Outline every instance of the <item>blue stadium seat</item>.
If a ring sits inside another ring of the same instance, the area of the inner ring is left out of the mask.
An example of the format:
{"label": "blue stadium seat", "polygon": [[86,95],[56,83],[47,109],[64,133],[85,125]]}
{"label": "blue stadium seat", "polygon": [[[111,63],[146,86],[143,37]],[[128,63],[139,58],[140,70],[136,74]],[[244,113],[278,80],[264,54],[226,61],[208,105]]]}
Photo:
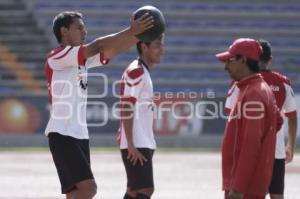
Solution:
{"label": "blue stadium seat", "polygon": [[[296,50],[300,50],[300,40],[297,36],[300,31],[300,23],[298,19],[300,11],[300,3],[274,3],[265,1],[254,4],[250,2],[212,2],[194,1],[190,2],[178,1],[165,1],[153,0],[152,5],[159,7],[164,13],[166,17],[167,27],[167,33],[165,41],[167,49],[160,67],[158,67],[151,72],[154,80],[167,79],[177,79],[196,82],[200,85],[189,89],[196,90],[203,89],[202,80],[216,79],[226,81],[229,79],[224,69],[224,64],[217,61],[215,57],[215,53],[225,50],[232,42],[236,37],[251,37],[264,38],[270,41],[274,50],[274,57],[273,62],[274,68],[285,74],[294,81],[300,83],[299,72],[300,58]],[[87,42],[92,41],[98,33],[108,28],[124,27],[128,25],[128,17],[124,17],[125,13],[129,13],[141,6],[150,3],[146,0],[136,1],[69,1],[65,0],[59,1],[46,1],[38,0],[34,5],[39,17],[47,26],[51,26],[52,22],[52,18],[48,13],[56,13],[61,10],[78,10],[83,12],[86,16],[85,23],[90,34],[87,38]],[[130,51],[111,60],[111,64],[130,63],[137,55],[135,51]],[[114,79],[119,79],[123,72],[119,67],[116,69],[103,69],[103,73]],[[205,84],[204,86],[217,92],[226,93],[229,85],[219,84],[213,84],[210,86]],[[174,86],[166,84],[158,87],[160,91],[168,90],[179,91],[182,89],[187,90],[186,85],[181,86],[179,85]],[[164,63],[176,66],[171,72],[164,68]],[[200,66],[196,71],[194,67],[198,65],[207,65],[204,70]],[[189,65],[194,65],[193,69],[189,70]],[[226,16],[223,20],[219,20],[221,16]],[[209,65],[215,66],[210,70]],[[110,14],[107,18],[105,13]],[[182,46],[186,50],[181,50]],[[241,18],[237,17],[240,13]],[[279,19],[278,16],[284,16]],[[276,33],[280,30],[279,35]],[[216,67],[220,64],[220,68]],[[105,11],[104,14],[100,11]]]}

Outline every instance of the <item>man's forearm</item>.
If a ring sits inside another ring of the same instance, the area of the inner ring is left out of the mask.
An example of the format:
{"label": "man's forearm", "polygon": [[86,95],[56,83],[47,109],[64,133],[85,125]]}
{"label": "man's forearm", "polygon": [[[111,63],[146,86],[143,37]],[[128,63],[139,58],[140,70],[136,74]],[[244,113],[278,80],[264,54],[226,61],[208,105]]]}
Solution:
{"label": "man's forearm", "polygon": [[293,118],[289,118],[288,121],[288,139],[287,146],[292,147],[290,148],[294,148],[295,144],[296,137],[297,131],[297,117]]}
{"label": "man's forearm", "polygon": [[102,38],[98,38],[96,41],[98,42],[98,49],[102,52],[104,52],[104,58],[106,59],[110,59],[115,56],[121,53],[125,52],[136,43],[139,41],[135,36],[130,29],[131,28],[127,28],[117,33],[106,36]]}
{"label": "man's forearm", "polygon": [[133,145],[133,137],[132,133],[133,127],[133,116],[134,112],[133,111],[129,105],[123,105],[121,112],[121,120],[124,128],[125,134],[127,140],[128,146],[131,145]]}
{"label": "man's forearm", "polygon": [[102,52],[104,56],[103,58],[106,59],[110,59],[117,55],[118,54],[125,52],[138,41],[138,40],[130,30],[131,29],[127,28],[117,33],[112,34],[102,37],[100,37],[96,39],[90,43],[86,45],[85,46],[84,55],[86,58],[94,55],[100,52]]}
{"label": "man's forearm", "polygon": [[147,13],[135,20],[132,18],[131,20],[130,27],[127,28],[119,32],[112,34],[99,38],[98,38],[89,44],[88,43],[85,47],[84,54],[85,58],[92,56],[100,52],[102,52],[104,56],[103,58],[106,59],[110,59],[115,56],[121,53],[126,51],[137,42],[139,41],[136,37],[135,35],[139,34],[152,27],[154,22],[153,17],[148,14],[150,13]]}
{"label": "man's forearm", "polygon": [[124,128],[127,141],[128,145],[133,145],[133,140],[132,131],[133,123],[132,119],[125,119],[124,121],[123,119],[123,124]]}

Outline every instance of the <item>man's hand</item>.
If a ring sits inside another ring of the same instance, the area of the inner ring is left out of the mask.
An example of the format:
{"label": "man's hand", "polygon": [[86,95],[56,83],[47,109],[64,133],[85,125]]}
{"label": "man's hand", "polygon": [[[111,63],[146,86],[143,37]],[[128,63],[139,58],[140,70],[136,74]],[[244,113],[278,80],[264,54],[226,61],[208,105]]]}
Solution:
{"label": "man's hand", "polygon": [[145,13],[144,15],[140,17],[135,20],[133,16],[131,17],[130,30],[133,35],[137,35],[154,26],[153,23],[154,21],[153,16],[150,16],[149,13]]}
{"label": "man's hand", "polygon": [[294,154],[294,152],[293,147],[292,147],[288,145],[287,145],[285,149],[286,156],[285,161],[286,164],[290,163],[291,162],[292,162]]}
{"label": "man's hand", "polygon": [[129,159],[132,163],[134,166],[137,162],[138,160],[140,163],[142,167],[143,165],[144,160],[146,162],[147,160],[134,146],[129,144],[128,147],[128,154],[127,159]]}
{"label": "man's hand", "polygon": [[243,199],[243,193],[232,191],[230,191],[228,197],[228,199]]}

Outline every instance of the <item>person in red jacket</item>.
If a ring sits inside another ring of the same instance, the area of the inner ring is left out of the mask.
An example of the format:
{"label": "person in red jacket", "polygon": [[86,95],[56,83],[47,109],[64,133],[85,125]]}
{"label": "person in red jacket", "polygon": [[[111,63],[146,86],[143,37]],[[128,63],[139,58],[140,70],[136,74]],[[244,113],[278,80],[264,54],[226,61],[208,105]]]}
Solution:
{"label": "person in red jacket", "polygon": [[[288,128],[288,139],[285,145],[285,133],[282,127],[277,133],[275,158],[273,167],[273,171],[271,183],[269,189],[270,199],[283,199],[284,197],[285,164],[286,164],[292,161],[294,152],[296,135],[297,131],[297,109],[291,82],[287,77],[281,74],[270,69],[270,65],[272,61],[272,50],[271,45],[268,41],[261,39],[257,40],[260,44],[263,50],[263,52],[260,58],[259,67],[260,65],[260,72],[265,82],[269,85],[273,92],[277,103],[277,105],[281,112],[281,115],[283,115],[287,118]],[[234,80],[228,93],[225,105],[225,110],[228,114],[235,103],[237,94],[238,94],[239,90],[236,86],[236,82]]]}
{"label": "person in red jacket", "polygon": [[232,111],[230,113],[225,129],[222,147],[222,165],[223,189],[225,192],[225,199],[264,199],[268,192],[268,188],[271,180],[274,157],[275,153],[276,133],[283,122],[276,105],[276,101],[271,89],[259,73],[259,69],[258,62],[262,53],[261,45],[255,40],[248,38],[241,38],[234,41],[227,51],[216,55],[219,60],[226,63],[225,68],[233,80],[238,81],[237,85],[240,91]]}

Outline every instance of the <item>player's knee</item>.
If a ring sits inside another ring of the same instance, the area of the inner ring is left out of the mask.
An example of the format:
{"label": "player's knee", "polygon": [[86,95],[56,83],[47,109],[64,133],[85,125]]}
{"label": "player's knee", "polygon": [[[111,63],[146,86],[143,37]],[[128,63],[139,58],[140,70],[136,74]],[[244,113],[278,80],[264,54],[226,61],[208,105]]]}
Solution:
{"label": "player's knee", "polygon": [[139,193],[137,194],[135,199],[150,199],[151,197],[151,195],[148,195],[143,193]]}
{"label": "player's knee", "polygon": [[[140,198],[143,199],[145,198],[146,199],[150,198],[154,192],[154,187],[150,187],[152,188],[147,188],[141,189],[138,191],[137,196],[136,198],[138,199],[138,195],[141,195]],[[149,197],[146,197],[147,196]]]}
{"label": "player's knee", "polygon": [[147,191],[147,195],[151,196],[154,192],[154,187],[150,188],[148,188]]}
{"label": "player's knee", "polygon": [[89,188],[82,190],[84,196],[89,199],[93,198],[97,193],[97,187],[89,187]]}
{"label": "player's knee", "polygon": [[91,193],[92,196],[95,196],[97,193],[98,188],[96,184],[92,187],[90,194]]}
{"label": "player's knee", "polygon": [[92,198],[93,197],[97,194],[97,185],[98,184],[94,183],[90,185],[86,191],[87,191],[87,195]]}
{"label": "player's knee", "polygon": [[78,190],[81,194],[82,195],[84,195],[84,197],[89,198],[93,198],[97,193],[97,185],[94,180],[87,180],[89,181],[82,182],[78,184],[77,188]]}
{"label": "player's knee", "polygon": [[136,193],[132,194],[134,193],[128,193],[128,192],[124,195],[123,199],[136,199],[135,195],[136,197]]}
{"label": "player's knee", "polygon": [[135,197],[137,193],[137,191],[134,191],[128,188],[127,190],[127,194],[131,196]]}

